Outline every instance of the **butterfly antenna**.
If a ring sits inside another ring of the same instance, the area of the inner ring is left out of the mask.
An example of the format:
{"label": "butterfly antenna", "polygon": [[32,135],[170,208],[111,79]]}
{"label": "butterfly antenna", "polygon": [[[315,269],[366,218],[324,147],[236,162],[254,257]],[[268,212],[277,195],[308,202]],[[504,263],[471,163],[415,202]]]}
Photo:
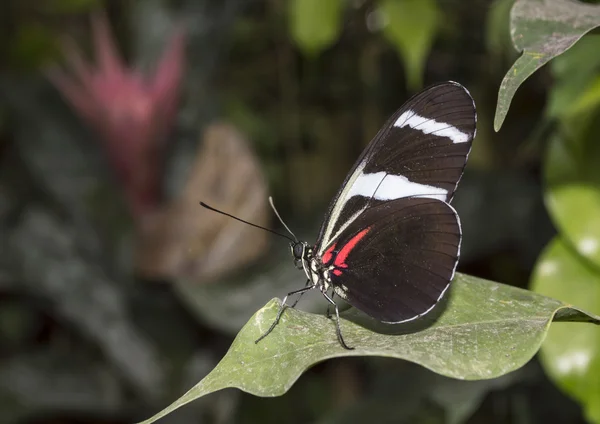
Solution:
{"label": "butterfly antenna", "polygon": [[241,222],[260,229],[270,232],[279,236],[283,237],[292,242],[297,241],[292,239],[288,236],[275,231],[265,227],[255,224],[249,222],[227,213],[212,207],[203,202],[200,202],[200,205],[207,209],[229,217]]}
{"label": "butterfly antenna", "polygon": [[286,229],[293,237],[296,242],[298,242],[298,240],[294,233],[293,233],[283,220],[276,209],[274,205],[274,204],[273,200],[271,196],[269,196],[269,202],[275,214],[282,224]]}

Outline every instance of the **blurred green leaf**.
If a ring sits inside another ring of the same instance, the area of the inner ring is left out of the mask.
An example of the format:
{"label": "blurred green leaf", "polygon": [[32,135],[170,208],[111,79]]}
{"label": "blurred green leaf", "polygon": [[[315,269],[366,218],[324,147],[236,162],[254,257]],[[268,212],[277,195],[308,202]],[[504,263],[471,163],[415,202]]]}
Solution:
{"label": "blurred green leaf", "polygon": [[[274,243],[263,259],[249,266],[242,268],[233,274],[223,277],[213,283],[201,284],[191,281],[180,280],[174,284],[175,292],[184,304],[201,323],[222,332],[235,335],[255,312],[264,305],[264,301],[275,293],[282,295],[302,287],[304,282],[298,269],[290,265],[290,252]],[[326,306],[321,295],[314,295],[308,294],[303,297],[302,308],[310,312],[325,312]]]}
{"label": "blurred green leaf", "polygon": [[523,366],[538,350],[554,317],[565,317],[569,320],[600,323],[600,317],[587,314],[556,300],[525,290],[464,275],[456,275],[450,295],[432,313],[419,320],[399,325],[386,325],[374,322],[352,309],[340,322],[346,341],[356,349],[349,352],[340,346],[336,337],[334,322],[322,315],[316,315],[288,308],[274,331],[258,344],[253,343],[272,323],[279,306],[279,300],[273,300],[255,314],[238,334],[227,354],[212,372],[174,403],[143,423],[149,424],[191,401],[215,391],[233,386],[256,396],[278,396],[286,393],[302,373],[315,364],[331,358],[350,356],[380,356],[398,358],[414,362],[442,375],[465,380],[489,379],[506,374]]}
{"label": "blurred green leaf", "polygon": [[[550,140],[544,164],[544,175],[547,187],[545,194],[545,201],[553,221],[565,239],[583,256],[594,263],[600,266],[600,190],[600,146],[594,133],[600,130],[597,117],[590,115],[587,120],[592,122],[586,125],[583,119],[578,119],[577,131],[568,132],[568,128],[564,129],[562,134],[555,134]],[[588,126],[587,132],[582,130]]]}
{"label": "blurred green leaf", "polygon": [[600,213],[600,193],[597,188],[584,185],[566,184],[550,188],[547,194],[548,206],[560,229],[568,238],[578,253],[597,264],[600,264],[600,222],[598,218]]}
{"label": "blurred green leaf", "polygon": [[9,44],[9,61],[12,66],[22,69],[32,70],[47,63],[57,57],[59,52],[57,40],[57,36],[50,28],[37,23],[23,23],[17,28],[13,38]]}
{"label": "blurred green leaf", "polygon": [[399,361],[395,363],[386,358],[370,359],[367,364],[369,376],[369,389],[364,395],[342,408],[338,408],[320,419],[316,424],[362,424],[367,422],[407,424],[417,422],[414,417],[419,409],[429,409],[433,406],[438,406],[443,410],[444,419],[435,422],[447,424],[465,424],[490,392],[504,390],[514,384],[531,381],[532,367],[525,367],[498,378],[475,381],[465,381],[441,376],[417,365]]}
{"label": "blurred green leaf", "polygon": [[[600,105],[600,76],[596,76],[593,80],[590,81],[587,87],[575,100],[571,108],[569,109],[568,114],[570,116],[581,114],[587,111],[595,108]],[[600,45],[599,48],[598,52],[600,52]],[[600,57],[600,54],[596,55]]]}
{"label": "blurred green leaf", "polygon": [[[559,323],[550,328],[545,341],[541,348],[541,357],[542,363],[551,379],[561,388],[581,403],[589,422],[600,423],[600,327],[588,325]],[[600,270],[589,266],[559,238],[555,238],[546,249],[540,258],[533,274],[532,289],[538,293],[548,296],[556,297],[575,304],[589,311],[600,312]]]}
{"label": "blurred green leaf", "polygon": [[600,35],[590,35],[584,37],[570,49],[552,61],[551,66],[555,81],[550,92],[547,109],[548,116],[552,118],[567,117],[578,114],[593,107],[597,101],[598,92],[597,81],[597,76],[600,70]]}
{"label": "blurred green leaf", "polygon": [[308,55],[315,56],[323,50],[335,42],[339,36],[342,24],[341,19],[344,4],[343,0],[290,0],[288,3],[291,35],[298,46]]}
{"label": "blurred green leaf", "polygon": [[584,35],[591,30],[600,25],[600,6],[565,0],[516,0],[511,12],[511,31],[513,42],[518,51],[524,51],[505,76],[500,86],[494,124],[495,131],[499,130],[506,116],[513,97],[519,86],[531,75],[550,60],[566,51]]}
{"label": "blurred green leaf", "polygon": [[487,18],[486,31],[486,43],[487,49],[497,56],[508,56],[514,53],[513,45],[511,40],[509,23],[510,19],[510,12],[515,0],[495,0],[490,7]]}
{"label": "blurred green leaf", "polygon": [[89,11],[96,7],[101,5],[101,0],[47,0],[43,6],[47,11],[55,13],[79,13]]}
{"label": "blurred green leaf", "polygon": [[386,37],[395,47],[404,62],[407,76],[408,87],[412,90],[417,90],[422,86],[424,66],[426,58],[429,52],[438,28],[440,14],[435,0],[382,0],[379,2],[385,25],[382,31]]}

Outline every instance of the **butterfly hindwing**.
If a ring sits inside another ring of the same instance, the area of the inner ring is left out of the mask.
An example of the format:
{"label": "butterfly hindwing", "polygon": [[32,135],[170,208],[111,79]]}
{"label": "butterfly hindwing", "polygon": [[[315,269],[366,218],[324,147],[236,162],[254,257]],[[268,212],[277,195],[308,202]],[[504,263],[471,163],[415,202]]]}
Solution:
{"label": "butterfly hindwing", "polygon": [[428,312],[439,300],[447,289],[454,274],[459,254],[461,235],[459,219],[453,208],[443,201],[429,198],[401,198],[369,208],[346,229],[341,237],[334,242],[321,258],[324,265],[330,268],[331,281],[337,294],[362,311],[383,322],[401,322],[411,320]]}
{"label": "butterfly hindwing", "polygon": [[332,202],[320,231],[316,246],[318,253],[322,255],[341,234],[349,224],[370,207],[400,198],[415,197],[431,198],[446,202],[450,201],[463,172],[476,130],[476,116],[474,103],[468,91],[462,85],[452,82],[446,82],[429,87],[406,102],[388,121],[366,148],[350,172],[341,188]]}

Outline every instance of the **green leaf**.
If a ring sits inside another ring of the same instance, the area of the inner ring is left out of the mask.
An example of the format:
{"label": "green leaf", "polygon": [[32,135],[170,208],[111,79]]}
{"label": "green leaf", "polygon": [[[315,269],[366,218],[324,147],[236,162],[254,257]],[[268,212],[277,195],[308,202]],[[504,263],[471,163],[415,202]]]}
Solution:
{"label": "green leaf", "polygon": [[341,19],[343,8],[343,0],[290,0],[288,3],[289,9],[290,29],[292,37],[298,46],[308,55],[314,56],[335,42],[339,36],[342,24]]}
{"label": "green leaf", "polygon": [[275,299],[257,312],[238,334],[228,352],[215,369],[194,387],[171,405],[142,424],[149,424],[191,401],[215,391],[230,387],[234,387],[258,396],[269,397],[283,395],[308,368],[327,359],[349,356],[381,356],[403,359],[417,363],[441,375],[468,380],[490,379],[506,374],[521,367],[537,352],[554,317],[561,317],[573,321],[600,322],[600,317],[590,315],[553,299],[524,290],[464,275],[457,275],[449,296],[431,313],[419,320],[404,324],[388,325],[375,322],[353,309],[344,314],[341,324],[345,339],[355,350],[344,350],[337,341],[334,322],[322,315],[316,315],[289,308],[285,311],[279,324],[270,335],[258,344],[253,343],[274,321],[280,302]]}
{"label": "green leaf", "polygon": [[588,85],[578,97],[576,98],[568,112],[567,116],[571,116],[578,115],[595,108],[600,105],[600,76],[598,76],[590,81]]}
{"label": "green leaf", "polygon": [[[600,327],[596,326],[560,323],[552,326],[541,349],[541,357],[542,363],[551,379],[563,390],[581,403],[589,422],[600,423]],[[570,249],[566,243],[559,238],[555,238],[546,249],[540,258],[533,274],[532,289],[541,294],[560,298],[580,306],[590,311],[600,312],[600,271],[591,267]]]}
{"label": "green leaf", "polygon": [[546,194],[548,208],[561,231],[577,251],[580,254],[596,264],[600,264],[600,222],[598,218],[600,213],[600,193],[597,188],[584,185],[566,184],[550,188]]}
{"label": "green leaf", "polygon": [[408,87],[412,90],[417,90],[422,86],[423,72],[426,58],[431,48],[438,27],[440,14],[435,0],[382,0],[379,5],[385,24],[383,32],[386,37],[395,47],[404,62],[407,76]]}
{"label": "green leaf", "polygon": [[564,130],[562,135],[556,134],[550,139],[544,165],[544,174],[547,186],[545,193],[545,201],[553,221],[558,228],[564,239],[570,243],[580,254],[590,261],[600,266],[600,190],[600,146],[595,135],[596,131],[600,131],[600,125],[593,115],[589,116],[587,126],[583,119],[578,120],[577,131],[572,131],[571,137],[567,136],[568,130]]}
{"label": "green leaf", "polygon": [[[597,101],[592,98],[598,95],[597,81],[600,68],[600,48],[600,35],[590,34],[584,37],[570,49],[553,60],[551,64],[552,73],[555,81],[549,94],[546,114],[551,118],[568,117],[582,113],[586,109],[592,108]],[[588,96],[593,96],[590,100]]]}
{"label": "green leaf", "polygon": [[566,51],[584,35],[591,30],[600,25],[600,6],[565,0],[516,0],[511,12],[511,31],[513,42],[518,51],[524,51],[504,77],[499,90],[498,101],[494,123],[494,130],[499,131],[506,116],[513,97],[518,87],[533,73],[553,58]]}

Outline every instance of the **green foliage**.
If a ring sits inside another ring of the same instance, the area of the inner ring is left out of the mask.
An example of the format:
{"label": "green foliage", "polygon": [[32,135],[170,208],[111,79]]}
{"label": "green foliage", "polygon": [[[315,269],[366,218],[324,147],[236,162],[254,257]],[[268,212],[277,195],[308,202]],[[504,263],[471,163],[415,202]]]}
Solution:
{"label": "green foliage", "polygon": [[21,2],[21,7],[6,6],[6,21],[12,24],[3,29],[7,31],[6,37],[0,38],[0,61],[5,65],[28,71],[35,70],[52,62],[60,60],[59,49],[59,42],[66,28],[55,22],[60,22],[61,15],[70,14],[85,14],[101,4],[100,0],[49,0],[42,2]]}
{"label": "green foliage", "polygon": [[[514,93],[526,78],[550,60],[554,79],[545,118],[557,123],[544,159],[545,197],[549,212],[560,233],[539,259],[532,281],[534,293],[462,275],[458,275],[446,303],[423,319],[405,326],[380,325],[352,311],[344,315],[342,326],[347,341],[357,349],[350,352],[341,349],[335,336],[333,322],[326,317],[288,309],[274,332],[257,346],[253,342],[273,320],[278,304],[274,300],[262,308],[247,322],[218,366],[185,395],[146,423],[156,420],[192,400],[227,387],[236,387],[258,396],[277,396],[287,392],[304,371],[320,361],[345,356],[383,356],[411,361],[444,376],[468,380],[482,380],[502,376],[522,366],[541,348],[543,365],[554,382],[582,404],[589,420],[600,424],[600,340],[599,327],[587,324],[560,323],[550,326],[551,321],[592,321],[598,325],[600,318],[569,305],[574,304],[592,313],[600,312],[600,167],[600,148],[596,136],[600,131],[600,35],[584,35],[600,24],[600,6],[560,0],[517,0],[497,0],[489,16],[488,48],[495,53],[509,56],[505,49],[509,35],[522,55],[513,65],[500,87],[495,125],[498,131],[507,113]],[[422,84],[425,63],[442,19],[436,0],[380,0],[375,3],[383,24],[380,31],[403,59],[409,87],[414,90]],[[253,303],[262,296],[249,296],[247,285],[262,293],[284,292],[293,279],[281,276],[260,284],[245,280],[234,285],[177,285],[177,289],[189,304],[195,301],[200,321],[222,332],[235,333],[248,316],[260,306]],[[291,37],[306,55],[313,57],[333,45],[340,36],[346,4],[344,0],[292,0],[287,3]],[[34,66],[55,53],[55,40],[61,32],[38,23],[24,23],[11,41],[9,52],[13,62]],[[260,149],[276,153],[278,135],[251,102],[230,102],[227,108],[232,118],[262,144]],[[53,0],[42,7],[46,14],[83,12],[99,2],[95,0]],[[343,62],[345,75],[356,62],[353,57]],[[260,94],[273,92],[256,83]],[[511,32],[507,20],[511,9]],[[247,302],[242,310],[239,298]],[[365,62],[376,56],[365,55]]]}
{"label": "green foliage", "polygon": [[571,108],[570,113],[572,114],[585,113],[585,111],[595,108],[600,105],[600,76],[596,75],[582,95],[577,98]]}
{"label": "green foliage", "polygon": [[[552,218],[560,232],[560,237],[554,240],[539,259],[532,281],[533,289],[542,294],[558,297],[570,302],[574,302],[590,311],[600,311],[600,224],[598,220],[600,213],[600,146],[597,142],[597,134],[600,129],[600,109],[594,100],[581,101],[577,99],[595,99],[597,72],[586,72],[581,53],[575,52],[559,61],[556,74],[560,75],[563,70],[582,68],[582,75],[589,74],[587,79],[591,84],[579,77],[568,78],[572,74],[565,72],[565,80],[559,79],[551,95],[549,114],[559,118],[556,132],[550,138],[544,165],[544,175],[546,182],[546,203]],[[543,365],[556,384],[581,403],[590,422],[600,423],[600,381],[597,377],[600,370],[600,328],[580,328],[576,331],[559,326],[549,333],[548,341],[542,348]],[[593,39],[581,44],[581,51],[589,51],[587,46],[598,42]],[[576,107],[578,113],[574,115],[572,106]],[[591,54],[589,62],[595,62]]]}
{"label": "green foliage", "polygon": [[[532,288],[535,292],[576,304],[593,313],[600,312],[600,178],[600,146],[596,140],[600,127],[600,35],[583,35],[600,25],[600,6],[559,0],[541,2],[533,0],[518,0],[513,7],[511,17],[511,31],[515,45],[523,53],[504,78],[499,94],[495,123],[496,131],[502,125],[512,98],[519,85],[536,70],[552,59],[551,68],[554,80],[550,90],[545,116],[546,122],[552,120],[555,125],[547,137],[547,149],[543,164],[546,206],[560,234],[548,246],[538,260],[532,279]],[[600,424],[600,328],[593,326],[575,326],[556,324],[549,330],[546,341],[541,348],[542,363],[549,376],[557,385],[581,404],[589,421]]]}
{"label": "green foliage", "polygon": [[430,50],[439,25],[440,14],[435,0],[381,0],[380,5],[385,24],[382,31],[386,37],[394,46],[404,61],[409,89],[418,90],[422,85],[424,67],[426,58]]}
{"label": "green foliage", "polygon": [[600,35],[591,34],[584,37],[570,49],[563,54],[555,58],[551,63],[551,68],[554,80],[547,107],[547,115],[551,118],[569,118],[584,113],[598,103],[598,75],[600,68]]}
{"label": "green foliage", "polygon": [[547,186],[546,196],[546,203],[552,218],[565,240],[573,246],[577,252],[588,260],[600,266],[600,206],[600,192],[599,188],[600,180],[600,148],[595,137],[579,137],[574,139],[556,134],[551,138],[548,148],[545,164],[545,174]]}
{"label": "green foliage", "polygon": [[[382,22],[381,28],[384,36],[397,51],[404,63],[408,87],[412,90],[417,90],[422,86],[425,62],[432,45],[439,26],[441,14],[435,0],[379,0],[378,4],[377,13]],[[343,0],[293,0],[288,3],[289,11],[290,31],[294,41],[306,55],[314,57],[330,46],[338,39],[342,29],[342,17],[345,4]]]}
{"label": "green foliage", "polygon": [[514,53],[509,28],[509,24],[510,12],[515,0],[495,0],[491,6],[487,17],[486,34],[486,42],[488,50],[492,52],[495,56],[508,56]]}
{"label": "green foliage", "polygon": [[8,53],[8,62],[21,69],[33,69],[46,63],[58,56],[58,46],[56,34],[49,28],[37,23],[21,25],[17,30],[12,41],[9,46]]}
{"label": "green foliage", "polygon": [[516,0],[511,12],[511,32],[513,42],[518,51],[524,51],[507,73],[502,82],[499,91],[494,125],[495,131],[499,130],[506,116],[513,97],[519,86],[531,75],[549,61],[567,50],[588,32],[600,25],[600,6],[565,0]]}
{"label": "green foliage", "polygon": [[571,244],[578,253],[595,264],[600,265],[600,224],[597,219],[600,213],[600,169],[598,165],[600,158],[600,147],[596,141],[596,135],[599,130],[596,86],[600,69],[600,59],[596,53],[600,50],[600,36],[590,35],[583,39],[569,51],[554,61],[552,67],[556,82],[551,91],[547,113],[549,117],[558,119],[557,131],[550,138],[544,165],[544,174],[547,188],[546,195],[546,203],[554,222],[561,232],[563,239]]}
{"label": "green foliage", "polygon": [[463,275],[456,276],[447,304],[439,305],[436,317],[427,316],[422,320],[404,325],[385,325],[374,322],[353,310],[342,319],[341,326],[346,340],[355,350],[344,350],[339,344],[335,335],[334,322],[322,315],[316,315],[287,308],[279,324],[269,336],[258,344],[253,343],[272,323],[280,303],[275,299],[258,311],[238,334],[227,354],[212,372],[174,403],[144,423],[149,424],[191,401],[218,390],[234,387],[258,396],[278,396],[286,393],[302,373],[312,366],[327,359],[348,356],[380,356],[404,359],[418,364],[442,375],[465,380],[491,379],[518,369],[536,353],[545,337],[552,320],[585,321],[600,324],[600,318],[553,299],[521,289]]}
{"label": "green foliage", "polygon": [[[600,327],[587,325],[557,323],[550,328],[541,350],[542,362],[549,376],[566,392],[579,401],[582,405],[587,419],[594,423],[600,423],[600,350]],[[567,243],[557,237],[543,253],[535,270],[531,287],[537,292],[576,304],[590,311],[600,311],[600,269],[590,266],[569,247]]]}
{"label": "green foliage", "polygon": [[54,13],[77,13],[88,12],[93,8],[101,5],[101,1],[97,0],[52,0],[45,2],[45,6],[46,11]]}
{"label": "green foliage", "polygon": [[291,35],[295,42],[307,55],[312,56],[316,55],[328,47],[336,41],[341,31],[341,17],[343,10],[343,0],[290,0],[288,4]]}

